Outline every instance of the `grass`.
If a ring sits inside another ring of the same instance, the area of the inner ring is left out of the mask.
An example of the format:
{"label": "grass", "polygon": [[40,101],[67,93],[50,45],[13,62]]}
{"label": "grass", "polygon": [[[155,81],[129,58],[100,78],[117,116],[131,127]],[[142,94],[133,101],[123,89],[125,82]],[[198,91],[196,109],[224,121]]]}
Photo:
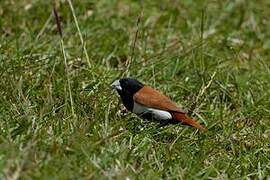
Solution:
{"label": "grass", "polygon": [[[270,80],[270,48],[269,1],[263,0],[259,3],[251,1],[137,1],[128,0],[116,1],[72,1],[74,10],[72,10],[70,1],[56,1],[57,10],[61,18],[63,38],[59,36],[52,12],[51,1],[3,1],[0,6],[0,82],[0,179],[11,179],[168,179],[266,179],[270,177],[270,110],[270,92],[269,88]],[[192,128],[181,125],[173,125],[159,128],[158,124],[146,122],[131,114],[121,114],[121,104],[117,95],[111,91],[110,84],[114,79],[128,75],[134,77],[164,92],[190,112],[191,116],[206,124],[210,130],[204,134]]]}

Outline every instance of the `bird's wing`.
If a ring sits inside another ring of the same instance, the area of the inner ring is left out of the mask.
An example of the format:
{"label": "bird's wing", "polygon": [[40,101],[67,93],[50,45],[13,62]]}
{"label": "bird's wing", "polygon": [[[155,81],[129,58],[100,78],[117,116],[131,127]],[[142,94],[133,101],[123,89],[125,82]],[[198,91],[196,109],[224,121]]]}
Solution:
{"label": "bird's wing", "polygon": [[166,96],[162,94],[158,91],[148,86],[144,86],[144,87],[134,94],[133,98],[136,102],[148,107],[154,108],[162,110],[178,112],[183,113],[185,113],[181,108],[177,106],[177,104],[172,101]]}

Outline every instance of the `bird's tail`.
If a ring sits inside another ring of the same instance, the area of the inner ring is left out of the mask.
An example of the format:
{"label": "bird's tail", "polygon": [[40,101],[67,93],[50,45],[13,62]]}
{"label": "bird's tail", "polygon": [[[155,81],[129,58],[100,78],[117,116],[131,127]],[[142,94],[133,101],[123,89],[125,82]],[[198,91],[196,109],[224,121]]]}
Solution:
{"label": "bird's tail", "polygon": [[186,114],[177,112],[173,112],[172,115],[174,120],[180,121],[181,123],[192,126],[204,131],[207,131],[207,128],[199,123],[195,120],[187,116]]}

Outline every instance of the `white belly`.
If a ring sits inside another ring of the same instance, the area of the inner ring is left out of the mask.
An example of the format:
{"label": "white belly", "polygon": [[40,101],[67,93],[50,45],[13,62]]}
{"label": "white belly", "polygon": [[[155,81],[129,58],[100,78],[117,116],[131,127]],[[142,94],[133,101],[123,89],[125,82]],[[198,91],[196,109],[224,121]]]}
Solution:
{"label": "white belly", "polygon": [[162,110],[151,108],[149,108],[143,105],[139,104],[135,102],[134,101],[133,111],[135,114],[140,115],[151,113],[153,117],[154,118],[158,120],[167,120],[172,119],[172,115],[169,112]]}

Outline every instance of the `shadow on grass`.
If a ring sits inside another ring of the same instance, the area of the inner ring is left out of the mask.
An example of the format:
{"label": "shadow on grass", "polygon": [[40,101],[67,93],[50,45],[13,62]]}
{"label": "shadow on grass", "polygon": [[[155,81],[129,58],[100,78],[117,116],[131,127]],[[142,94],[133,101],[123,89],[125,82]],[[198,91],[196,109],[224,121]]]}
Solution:
{"label": "shadow on grass", "polygon": [[[135,135],[144,136],[146,136],[160,143],[170,143],[174,142],[177,137],[178,136],[179,136],[178,132],[184,131],[183,125],[179,124],[160,123],[154,120],[140,119],[142,118],[136,117],[135,116],[130,118],[126,124],[126,129],[130,132]],[[178,129],[181,128],[180,130]]]}

